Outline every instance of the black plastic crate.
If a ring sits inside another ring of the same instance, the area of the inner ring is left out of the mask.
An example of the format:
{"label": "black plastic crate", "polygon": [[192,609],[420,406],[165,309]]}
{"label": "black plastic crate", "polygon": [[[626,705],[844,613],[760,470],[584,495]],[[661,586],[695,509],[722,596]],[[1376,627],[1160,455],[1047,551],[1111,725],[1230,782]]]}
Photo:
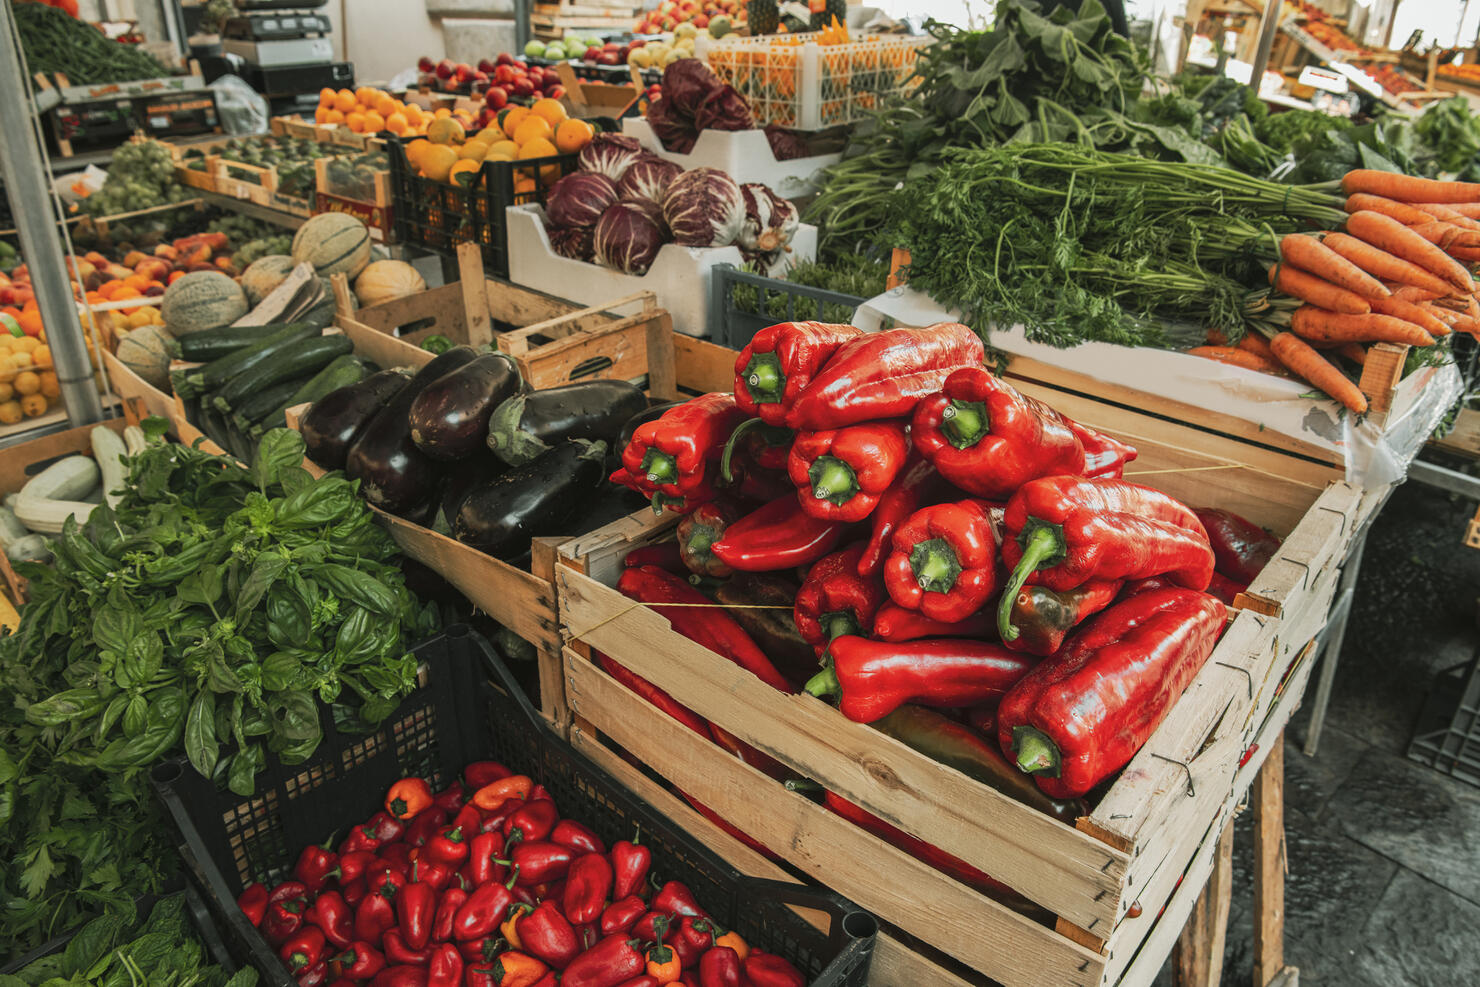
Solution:
{"label": "black plastic crate", "polygon": [[1480,648],[1467,663],[1452,667],[1440,673],[1420,715],[1418,727],[1408,749],[1408,757],[1450,776],[1480,787]]}
{"label": "black plastic crate", "polygon": [[[235,897],[252,880],[271,885],[288,875],[302,846],[340,835],[379,809],[389,784],[406,775],[423,775],[438,789],[453,781],[466,763],[490,757],[546,786],[563,813],[586,823],[609,844],[639,832],[653,854],[653,873],[661,880],[682,880],[721,924],[737,929],[748,942],[789,959],[818,987],[861,987],[866,981],[877,926],[872,916],[832,892],[744,876],[557,736],[534,709],[490,644],[460,624],[418,646],[416,653],[424,669],[424,684],[372,735],[344,735],[324,716],[324,740],[308,763],[285,767],[272,758],[257,779],[257,794],[248,800],[219,789],[180,758],[157,766],[150,776],[157,796],[181,834],[187,874],[199,883],[233,957],[258,969],[268,985],[293,986],[275,953],[235,906]],[[788,903],[825,912],[831,916],[830,933],[822,933],[787,907]]]}
{"label": "black plastic crate", "polygon": [[[853,310],[865,300],[859,297],[785,281],[743,271],[730,264],[718,264],[711,271],[709,323],[716,342],[737,350],[747,345],[759,330],[781,322],[798,321],[851,322]],[[784,304],[784,312],[771,315],[772,303],[779,300]],[[755,295],[741,304],[736,299],[737,290]]]}
{"label": "black plastic crate", "polygon": [[[540,180],[541,174],[565,175],[577,170],[577,154],[571,153],[514,162],[484,162],[471,183],[465,187],[420,176],[405,156],[403,140],[388,140],[386,148],[389,159],[394,225],[398,242],[419,245],[433,251],[452,255],[460,242],[479,242],[486,271],[502,277],[509,276],[506,209],[511,206],[545,202],[550,182]],[[534,190],[514,191],[517,177],[533,177]]]}

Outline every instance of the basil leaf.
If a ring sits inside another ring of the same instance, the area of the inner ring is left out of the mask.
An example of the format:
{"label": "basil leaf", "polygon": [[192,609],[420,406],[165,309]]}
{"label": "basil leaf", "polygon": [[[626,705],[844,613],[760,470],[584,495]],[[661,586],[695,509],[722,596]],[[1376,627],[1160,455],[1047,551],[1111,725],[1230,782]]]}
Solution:
{"label": "basil leaf", "polygon": [[258,555],[250,573],[243,582],[237,596],[235,608],[236,617],[239,622],[256,607],[275,581],[288,566],[288,558],[276,552],[265,551]]}
{"label": "basil leaf", "polygon": [[361,570],[338,564],[326,564],[316,568],[313,574],[323,585],[336,594],[382,617],[390,617],[395,614],[397,606],[396,594],[378,579]]}
{"label": "basil leaf", "polygon": [[208,564],[199,569],[180,583],[177,589],[179,598],[188,602],[211,606],[220,598],[222,589],[222,577],[220,565]]}
{"label": "basil leaf", "polygon": [[215,702],[213,692],[201,691],[192,704],[186,721],[184,739],[186,754],[193,767],[205,778],[212,777],[219,755],[219,747],[215,732]]}
{"label": "basil leaf", "polygon": [[254,742],[232,757],[228,779],[228,789],[241,797],[249,797],[255,793],[255,775],[265,764],[265,753],[260,744]]}
{"label": "basil leaf", "polygon": [[300,469],[306,453],[304,441],[299,433],[285,428],[279,428],[268,431],[259,442],[251,467],[252,476],[259,489],[265,492],[269,486],[280,483],[283,474],[294,469]]}
{"label": "basil leaf", "polygon": [[340,477],[326,476],[313,485],[304,487],[290,496],[279,506],[278,521],[281,526],[296,528],[320,526],[339,519],[354,507],[356,497],[354,487],[351,482]]}

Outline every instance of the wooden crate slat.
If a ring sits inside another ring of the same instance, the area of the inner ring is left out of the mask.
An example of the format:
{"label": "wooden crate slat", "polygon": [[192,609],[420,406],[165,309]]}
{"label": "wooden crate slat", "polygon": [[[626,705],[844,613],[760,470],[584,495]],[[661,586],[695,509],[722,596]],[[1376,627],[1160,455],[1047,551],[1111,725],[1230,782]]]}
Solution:
{"label": "wooden crate slat", "polygon": [[1286,607],[1300,590],[1310,586],[1323,567],[1341,562],[1345,556],[1345,548],[1355,536],[1359,518],[1365,514],[1370,492],[1345,482],[1337,482],[1328,487],[1294,529],[1288,533],[1278,553],[1236,600],[1236,605],[1270,616],[1283,616]]}

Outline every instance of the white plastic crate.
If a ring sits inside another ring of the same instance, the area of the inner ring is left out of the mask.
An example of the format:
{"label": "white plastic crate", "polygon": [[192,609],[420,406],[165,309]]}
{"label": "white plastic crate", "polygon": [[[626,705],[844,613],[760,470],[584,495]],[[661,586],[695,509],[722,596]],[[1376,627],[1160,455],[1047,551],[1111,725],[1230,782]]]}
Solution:
{"label": "white plastic crate", "polygon": [[734,86],[747,100],[758,123],[812,130],[854,122],[878,107],[884,95],[906,91],[911,84],[918,50],[933,40],[928,36],[866,35],[862,40],[834,45],[817,44],[815,33],[744,38],[728,35],[717,41],[700,43],[695,49],[720,79]]}
{"label": "white plastic crate", "polygon": [[629,117],[622,120],[623,134],[638,139],[644,148],[688,170],[700,167],[711,167],[727,172],[739,183],[764,183],[780,196],[790,199],[814,194],[820,190],[818,178],[824,168],[841,161],[841,153],[818,155],[782,161],[775,159],[765,132],[760,129],[733,131],[703,130],[699,135],[692,152],[685,154],[666,150],[645,118]]}
{"label": "white plastic crate", "polygon": [[[651,291],[670,314],[674,330],[695,337],[709,337],[710,270],[720,262],[740,266],[745,262],[738,247],[691,248],[665,243],[646,275],[631,275],[594,263],[563,257],[554,251],[545,228],[543,207],[537,204],[509,207],[507,211],[510,281],[591,306],[639,291]],[[802,224],[792,242],[794,260],[816,259],[817,227]]]}

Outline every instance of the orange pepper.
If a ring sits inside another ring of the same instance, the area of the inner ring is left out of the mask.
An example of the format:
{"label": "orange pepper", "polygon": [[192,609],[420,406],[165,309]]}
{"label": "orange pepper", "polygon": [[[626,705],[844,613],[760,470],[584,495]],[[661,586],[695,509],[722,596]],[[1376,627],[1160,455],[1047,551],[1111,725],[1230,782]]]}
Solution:
{"label": "orange pepper", "polygon": [[418,777],[410,777],[401,780],[392,785],[386,797],[384,805],[387,812],[398,819],[405,820],[410,819],[432,804],[432,794],[426,781]]}
{"label": "orange pepper", "polygon": [[494,782],[479,789],[473,796],[472,801],[477,807],[486,811],[493,811],[510,798],[527,798],[533,787],[532,779],[524,775],[513,775]]}
{"label": "orange pepper", "polygon": [[495,975],[502,973],[498,982],[499,987],[531,987],[548,971],[546,965],[536,958],[520,952],[510,951],[500,955],[494,966]]}
{"label": "orange pepper", "polygon": [[679,979],[682,974],[682,965],[677,953],[673,948],[661,944],[647,951],[646,974],[656,980],[660,986],[673,983]]}
{"label": "orange pepper", "polygon": [[715,938],[714,945],[726,947],[734,950],[743,965],[750,951],[747,942],[736,932],[732,930]]}
{"label": "orange pepper", "polygon": [[524,948],[516,927],[519,919],[532,910],[528,905],[518,904],[511,908],[509,915],[500,926],[500,932],[512,950],[520,950]]}

